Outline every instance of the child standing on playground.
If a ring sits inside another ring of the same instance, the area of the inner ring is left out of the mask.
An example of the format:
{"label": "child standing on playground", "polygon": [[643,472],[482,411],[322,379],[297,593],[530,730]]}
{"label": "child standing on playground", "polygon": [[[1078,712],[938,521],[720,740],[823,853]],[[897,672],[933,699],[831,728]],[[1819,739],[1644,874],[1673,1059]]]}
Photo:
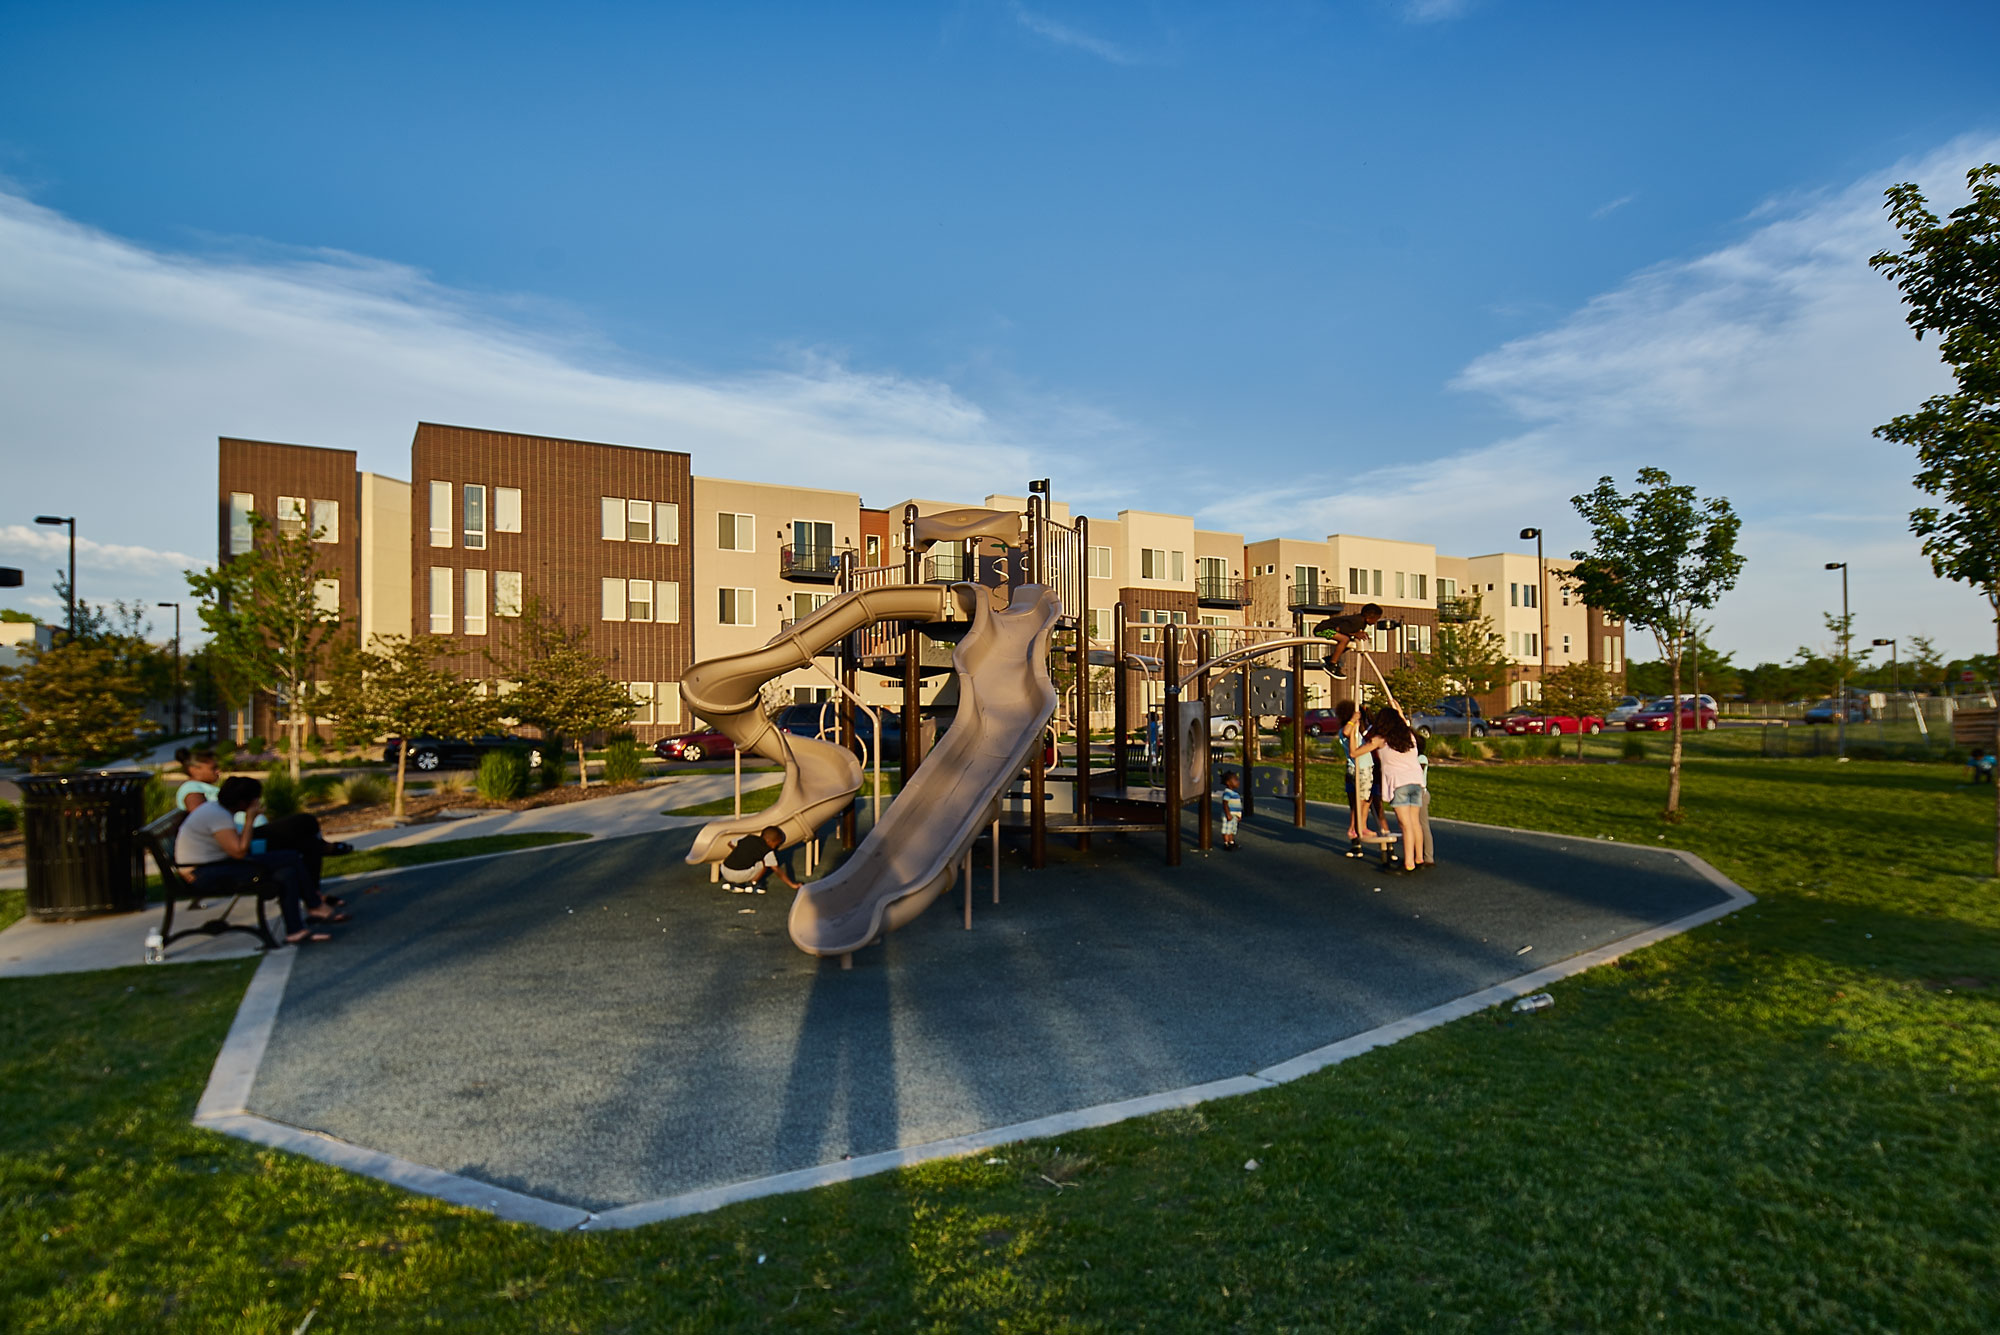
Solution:
{"label": "child standing on playground", "polygon": [[1335,716],[1339,740],[1346,757],[1345,778],[1350,816],[1348,834],[1350,844],[1349,857],[1363,857],[1361,841],[1375,834],[1368,817],[1373,798],[1375,761],[1373,755],[1360,753],[1362,730],[1366,720],[1354,701],[1349,700],[1336,705]]}
{"label": "child standing on playground", "polygon": [[1240,773],[1233,770],[1225,774],[1222,783],[1221,799],[1223,812],[1221,825],[1222,847],[1233,851],[1238,847],[1237,833],[1244,808]]}
{"label": "child standing on playground", "polygon": [[1360,746],[1356,755],[1373,753],[1379,757],[1383,789],[1389,796],[1402,836],[1402,869],[1406,872],[1414,871],[1421,861],[1426,841],[1422,823],[1427,779],[1415,733],[1396,706],[1385,704],[1377,710],[1370,738]]}
{"label": "child standing on playground", "polygon": [[1345,679],[1347,675],[1341,663],[1354,639],[1363,634],[1383,618],[1383,608],[1371,602],[1365,605],[1357,612],[1330,618],[1321,624],[1315,634],[1332,637],[1334,646],[1325,663],[1331,676],[1336,679]]}

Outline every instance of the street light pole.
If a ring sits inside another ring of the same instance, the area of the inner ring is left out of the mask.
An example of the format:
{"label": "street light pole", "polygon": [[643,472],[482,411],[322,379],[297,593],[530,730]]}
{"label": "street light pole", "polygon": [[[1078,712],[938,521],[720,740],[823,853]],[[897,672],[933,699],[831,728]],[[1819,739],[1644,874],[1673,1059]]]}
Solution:
{"label": "street light pole", "polygon": [[183,691],[180,602],[161,601],[156,606],[173,608],[175,621],[174,638],[174,730],[177,735],[181,732]]}
{"label": "street light pole", "polygon": [[67,525],[69,544],[67,582],[67,638],[71,641],[75,640],[76,618],[75,562],[76,537],[75,516],[61,517],[48,515],[36,516],[36,524],[55,526]]}
{"label": "street light pole", "polygon": [[1523,528],[1519,535],[1522,541],[1532,537],[1536,542],[1538,571],[1537,598],[1539,613],[1540,683],[1538,683],[1538,695],[1548,676],[1548,620],[1546,576],[1546,565],[1543,555],[1543,531],[1538,528]]}
{"label": "street light pole", "polygon": [[1842,582],[1842,614],[1841,667],[1836,697],[1838,728],[1838,758],[1845,760],[1845,727],[1847,711],[1847,699],[1845,674],[1849,651],[1848,563],[1844,562],[1827,562],[1824,568],[1828,570],[1840,569]]}

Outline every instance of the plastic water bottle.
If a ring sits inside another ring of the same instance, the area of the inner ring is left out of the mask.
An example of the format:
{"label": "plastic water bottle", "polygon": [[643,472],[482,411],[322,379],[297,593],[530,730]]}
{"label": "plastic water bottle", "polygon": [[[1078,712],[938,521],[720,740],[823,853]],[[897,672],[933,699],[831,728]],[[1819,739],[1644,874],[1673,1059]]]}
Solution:
{"label": "plastic water bottle", "polygon": [[145,964],[158,964],[164,961],[164,940],[160,931],[156,929],[149,932],[145,940],[143,958]]}
{"label": "plastic water bottle", "polygon": [[1553,1007],[1554,999],[1551,994],[1543,992],[1516,999],[1511,1009],[1515,1012],[1530,1012]]}

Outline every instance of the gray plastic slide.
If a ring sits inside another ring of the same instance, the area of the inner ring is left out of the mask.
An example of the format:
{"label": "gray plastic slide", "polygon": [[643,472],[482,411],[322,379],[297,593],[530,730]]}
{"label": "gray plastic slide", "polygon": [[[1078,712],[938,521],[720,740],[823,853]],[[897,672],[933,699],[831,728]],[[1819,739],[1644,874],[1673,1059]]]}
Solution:
{"label": "gray plastic slide", "polygon": [[713,821],[701,829],[686,860],[690,863],[721,862],[739,837],[774,825],[784,832],[787,845],[802,842],[849,803],[863,780],[856,756],[838,744],[785,734],[766,717],[761,697],[761,685],[782,673],[812,664],[815,655],[856,630],[879,620],[941,621],[963,619],[971,602],[984,600],[976,586],[902,585],[843,593],[759,649],[703,661],[689,668],[680,686],[686,708],[729,736],[739,751],[782,763],[786,773],[780,799],[765,812]]}
{"label": "gray plastic slide", "polygon": [[827,877],[807,884],[795,899],[789,918],[790,935],[799,949],[819,956],[844,955],[914,918],[951,884],[959,861],[993,815],[997,799],[1041,742],[1058,700],[1047,670],[1047,641],[1060,610],[1055,594],[1043,586],[1017,586],[1009,606],[996,607],[990,595],[1006,592],[959,585],[976,593],[973,624],[953,655],[960,702],[952,726],[851,857]]}

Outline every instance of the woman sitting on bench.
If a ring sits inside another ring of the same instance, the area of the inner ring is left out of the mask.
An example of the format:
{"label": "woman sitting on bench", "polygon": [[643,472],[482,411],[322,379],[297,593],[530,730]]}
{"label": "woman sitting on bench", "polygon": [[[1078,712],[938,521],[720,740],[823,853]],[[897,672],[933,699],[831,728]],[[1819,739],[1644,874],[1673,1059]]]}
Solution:
{"label": "woman sitting on bench", "polygon": [[[262,784],[256,780],[236,775],[221,783],[215,801],[204,801],[186,814],[176,835],[174,856],[198,895],[216,896],[235,893],[261,871],[269,874],[276,885],[289,945],[329,941],[330,935],[309,929],[302,894],[305,867],[296,853],[270,851],[251,859],[251,832],[261,804]],[[236,829],[236,816],[244,816],[245,830]]]}
{"label": "woman sitting on bench", "polygon": [[[254,822],[253,839],[262,841],[268,850],[296,853],[304,863],[305,879],[301,885],[301,895],[308,906],[316,909],[324,903],[342,907],[345,901],[337,897],[321,897],[320,886],[324,858],[354,852],[351,843],[324,841],[318,819],[309,813],[301,812],[274,820],[260,813]],[[221,780],[219,765],[214,750],[179,748],[174,755],[188,777],[176,790],[175,806],[190,813],[204,802],[215,800]]]}
{"label": "woman sitting on bench", "polygon": [[1395,705],[1384,704],[1376,711],[1370,737],[1356,749],[1356,756],[1375,754],[1380,770],[1382,791],[1387,795],[1401,831],[1402,869],[1409,873],[1426,860],[1423,816],[1426,776],[1416,735]]}

